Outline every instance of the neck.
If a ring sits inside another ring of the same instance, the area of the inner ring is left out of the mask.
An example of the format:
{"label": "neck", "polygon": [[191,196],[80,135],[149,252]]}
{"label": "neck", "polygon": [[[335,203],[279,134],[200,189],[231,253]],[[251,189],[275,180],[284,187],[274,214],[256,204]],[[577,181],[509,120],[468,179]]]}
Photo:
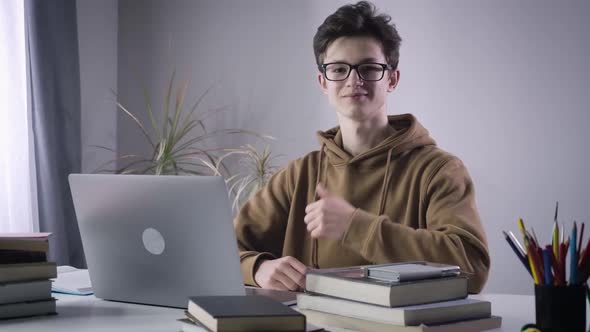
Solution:
{"label": "neck", "polygon": [[373,118],[363,121],[358,121],[343,117],[339,117],[339,122],[343,143],[343,149],[352,155],[355,156],[367,151],[376,146],[396,131],[395,129],[389,125],[387,116],[385,114],[382,116]]}

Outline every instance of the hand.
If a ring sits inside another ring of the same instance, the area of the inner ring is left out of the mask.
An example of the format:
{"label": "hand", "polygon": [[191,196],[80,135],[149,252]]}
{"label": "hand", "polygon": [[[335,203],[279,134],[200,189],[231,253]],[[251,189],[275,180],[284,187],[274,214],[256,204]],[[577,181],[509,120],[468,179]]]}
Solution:
{"label": "hand", "polygon": [[279,290],[288,290],[292,291],[303,290],[305,287],[305,274],[308,268],[296,258],[288,256],[277,259],[271,260],[267,260],[261,263],[255,273],[254,279],[261,288]]}
{"label": "hand", "polygon": [[345,200],[329,193],[320,183],[316,188],[317,194],[321,199],[308,205],[305,210],[306,214],[304,220],[307,225],[307,229],[310,233],[311,237],[316,238],[322,237],[340,240],[344,234],[351,221],[351,217],[355,210],[353,206]]}

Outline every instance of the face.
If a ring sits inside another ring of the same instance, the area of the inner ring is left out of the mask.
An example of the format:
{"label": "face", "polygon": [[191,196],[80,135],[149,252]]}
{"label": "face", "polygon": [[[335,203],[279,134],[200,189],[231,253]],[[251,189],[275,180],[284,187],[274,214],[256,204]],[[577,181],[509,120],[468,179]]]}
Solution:
{"label": "face", "polygon": [[[352,70],[348,78],[342,81],[331,81],[326,79],[323,73],[318,74],[318,80],[323,91],[328,97],[330,103],[338,113],[339,117],[344,117],[356,121],[365,121],[377,117],[386,117],[386,95],[394,90],[399,80],[399,71],[387,69],[381,81],[365,81],[360,79],[356,70]],[[327,48],[323,63],[343,62],[353,65],[364,63],[387,63],[380,42],[371,37],[340,37],[332,42]]]}

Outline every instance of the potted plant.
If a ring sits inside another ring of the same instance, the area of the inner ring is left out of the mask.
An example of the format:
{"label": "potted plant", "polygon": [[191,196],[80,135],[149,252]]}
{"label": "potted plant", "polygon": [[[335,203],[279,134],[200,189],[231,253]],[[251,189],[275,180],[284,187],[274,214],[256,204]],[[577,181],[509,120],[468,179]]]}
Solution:
{"label": "potted plant", "polygon": [[[122,174],[185,175],[214,175],[223,176],[228,184],[230,195],[233,195],[233,209],[237,209],[256,191],[261,188],[276,169],[271,163],[273,159],[268,144],[261,153],[252,145],[237,147],[206,147],[203,143],[215,137],[238,134],[251,136],[263,139],[273,139],[272,137],[244,129],[219,129],[210,131],[204,123],[207,118],[223,110],[219,108],[202,113],[198,109],[200,104],[210,89],[206,90],[189,109],[185,108],[185,100],[188,82],[176,87],[174,70],[167,85],[162,121],[157,121],[146,87],[142,86],[145,108],[149,122],[149,126],[142,122],[133,112],[116,100],[117,109],[122,112],[137,125],[150,148],[150,155],[132,154],[124,154],[99,166],[95,172]],[[230,156],[238,156],[238,171],[231,171],[226,162]],[[112,148],[95,145],[95,147],[115,152]]]}

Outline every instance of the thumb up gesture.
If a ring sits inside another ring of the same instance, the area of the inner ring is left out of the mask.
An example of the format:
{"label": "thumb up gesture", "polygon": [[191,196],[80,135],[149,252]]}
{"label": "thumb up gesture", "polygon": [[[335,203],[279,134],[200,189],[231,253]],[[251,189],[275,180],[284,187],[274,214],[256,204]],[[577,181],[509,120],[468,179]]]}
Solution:
{"label": "thumb up gesture", "polygon": [[330,193],[319,183],[316,188],[316,193],[318,194],[319,200],[308,205],[305,210],[306,214],[304,220],[307,225],[307,230],[313,238],[327,238],[340,240],[351,222],[351,218],[356,208],[342,198]]}

